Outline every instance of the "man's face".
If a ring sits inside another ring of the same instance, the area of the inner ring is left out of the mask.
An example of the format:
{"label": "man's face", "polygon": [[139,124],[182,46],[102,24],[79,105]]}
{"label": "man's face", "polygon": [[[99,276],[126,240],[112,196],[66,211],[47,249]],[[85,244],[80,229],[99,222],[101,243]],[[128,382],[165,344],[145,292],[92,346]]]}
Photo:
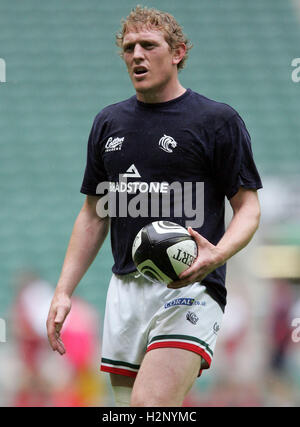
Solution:
{"label": "man's face", "polygon": [[144,28],[137,32],[133,30],[125,34],[123,41],[123,56],[132,82],[137,93],[143,95],[156,93],[167,86],[177,75],[177,66],[174,62],[174,54],[170,47],[166,41],[162,32],[157,30],[151,30]]}

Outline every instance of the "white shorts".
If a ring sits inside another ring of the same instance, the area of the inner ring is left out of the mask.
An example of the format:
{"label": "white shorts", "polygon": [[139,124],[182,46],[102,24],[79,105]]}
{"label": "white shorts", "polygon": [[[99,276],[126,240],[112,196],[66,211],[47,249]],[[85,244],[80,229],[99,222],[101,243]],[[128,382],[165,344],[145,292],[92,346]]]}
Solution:
{"label": "white shorts", "polygon": [[179,289],[168,289],[164,284],[148,282],[143,276],[136,277],[138,273],[133,273],[126,275],[112,275],[107,295],[102,346],[101,371],[135,377],[139,369],[145,353],[151,350],[164,347],[182,348],[199,354],[202,358],[200,374],[202,370],[210,367],[218,333],[223,316],[223,312],[217,302],[208,295],[205,287],[198,282]]}

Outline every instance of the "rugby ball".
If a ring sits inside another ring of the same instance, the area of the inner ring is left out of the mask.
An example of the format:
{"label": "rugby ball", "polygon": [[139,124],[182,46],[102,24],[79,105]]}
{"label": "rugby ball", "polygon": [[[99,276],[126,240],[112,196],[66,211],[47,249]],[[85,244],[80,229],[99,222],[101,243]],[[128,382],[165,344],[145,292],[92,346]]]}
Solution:
{"label": "rugby ball", "polygon": [[179,274],[191,266],[197,256],[197,245],[195,241],[185,228],[175,223],[168,221],[157,221],[144,226],[137,234],[132,247],[132,257],[137,270],[145,277],[153,282],[158,282],[168,284],[173,281],[178,279]]}

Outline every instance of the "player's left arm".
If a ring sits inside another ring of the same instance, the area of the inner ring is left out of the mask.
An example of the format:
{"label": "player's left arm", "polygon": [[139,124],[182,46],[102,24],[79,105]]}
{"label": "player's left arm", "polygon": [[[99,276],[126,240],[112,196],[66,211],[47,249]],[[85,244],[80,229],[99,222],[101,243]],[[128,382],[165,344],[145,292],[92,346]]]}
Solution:
{"label": "player's left arm", "polygon": [[190,268],[185,271],[179,276],[180,280],[170,283],[167,287],[176,289],[198,281],[202,280],[210,273],[218,267],[222,265],[229,259],[248,244],[258,228],[260,219],[260,206],[257,191],[240,188],[238,192],[230,199],[230,203],[233,210],[233,216],[229,225],[223,236],[217,245],[213,245],[205,238],[190,227],[188,232],[195,238],[198,248],[198,255],[195,261]]}

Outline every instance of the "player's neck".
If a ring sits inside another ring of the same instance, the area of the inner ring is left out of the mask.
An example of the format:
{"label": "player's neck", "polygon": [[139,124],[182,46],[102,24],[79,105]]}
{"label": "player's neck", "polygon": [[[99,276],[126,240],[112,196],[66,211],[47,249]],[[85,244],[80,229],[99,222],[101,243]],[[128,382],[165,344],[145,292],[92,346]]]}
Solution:
{"label": "player's neck", "polygon": [[143,92],[136,92],[137,98],[140,101],[146,103],[161,103],[169,101],[176,98],[177,98],[187,91],[178,81],[174,84],[163,88],[158,88],[155,90],[151,90]]}

